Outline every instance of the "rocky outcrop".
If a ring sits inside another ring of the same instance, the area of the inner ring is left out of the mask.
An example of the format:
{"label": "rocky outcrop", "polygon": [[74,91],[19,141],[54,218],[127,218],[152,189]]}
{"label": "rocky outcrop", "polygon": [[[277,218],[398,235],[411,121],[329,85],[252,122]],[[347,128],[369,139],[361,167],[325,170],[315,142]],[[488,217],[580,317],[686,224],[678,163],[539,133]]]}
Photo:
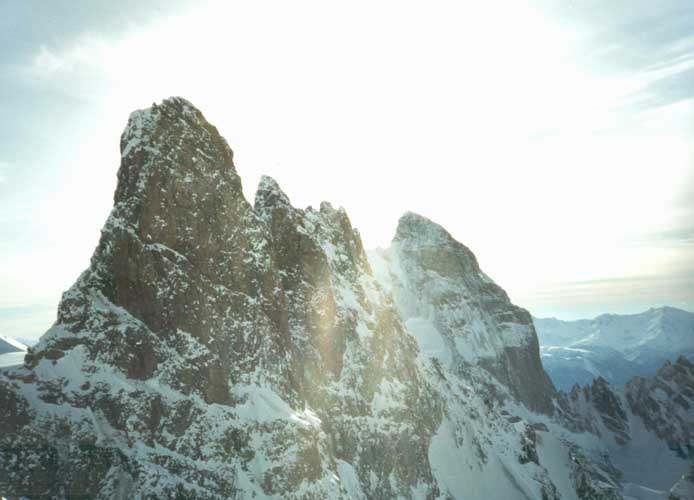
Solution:
{"label": "rocky outcrop", "polygon": [[610,436],[617,444],[626,445],[631,441],[631,422],[635,416],[645,428],[665,443],[682,458],[689,459],[694,458],[694,364],[685,357],[681,357],[674,363],[667,362],[653,378],[635,377],[624,386],[612,386],[604,379],[600,377],[594,380],[592,384],[581,388],[576,385],[568,396],[562,395],[559,400],[561,406],[566,412],[565,417],[577,419],[583,424],[577,425],[580,429]]}
{"label": "rocky outcrop", "polygon": [[[615,468],[606,456],[600,457],[586,457],[584,453],[576,446],[572,446],[572,450],[569,454],[572,466],[571,479],[575,487],[577,496],[582,500],[619,500],[623,498],[621,490],[621,486],[614,478],[620,476],[620,472]],[[595,466],[599,463],[599,467]]]}
{"label": "rocky outcrop", "polygon": [[636,377],[626,384],[625,395],[633,414],[641,418],[646,428],[668,444],[671,449],[676,451],[681,457],[694,460],[694,363],[682,356],[673,363],[667,362],[653,378]]}
{"label": "rocky outcrop", "polygon": [[593,382],[589,390],[584,391],[587,399],[588,399],[600,416],[601,419],[606,428],[614,433],[615,440],[621,444],[627,443],[630,440],[627,415],[618,396],[613,393],[607,381],[601,377],[597,377]]}
{"label": "rocky outcrop", "polygon": [[602,378],[598,378],[590,385],[582,387],[575,386],[569,394],[561,393],[558,399],[558,417],[566,427],[578,432],[590,432],[601,437],[617,467],[621,469],[625,481],[657,490],[666,488],[683,472],[694,457],[694,368],[692,362],[681,356],[675,363],[667,362],[653,378],[635,377],[624,386],[611,386]]}
{"label": "rocky outcrop", "polygon": [[689,469],[673,486],[670,490],[668,496],[668,500],[691,500],[694,496],[694,463],[689,468]]}

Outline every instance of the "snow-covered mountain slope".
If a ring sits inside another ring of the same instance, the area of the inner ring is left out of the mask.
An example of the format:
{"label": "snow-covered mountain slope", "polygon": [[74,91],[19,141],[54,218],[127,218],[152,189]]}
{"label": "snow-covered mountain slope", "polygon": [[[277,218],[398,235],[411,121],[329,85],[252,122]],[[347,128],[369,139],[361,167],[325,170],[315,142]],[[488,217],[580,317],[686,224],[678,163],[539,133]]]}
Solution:
{"label": "snow-covered mountain slope", "polygon": [[274,180],[263,177],[252,206],[244,197],[229,146],[191,103],[174,97],[131,116],[121,141],[121,162],[113,207],[88,268],[62,297],[56,322],[18,367],[0,369],[0,495],[8,498],[209,499],[552,499],[622,499],[622,488],[601,437],[584,422],[578,407],[559,397],[541,367],[536,336],[528,313],[512,305],[505,293],[480,271],[473,254],[439,226],[411,213],[401,219],[392,246],[371,263],[345,211],[323,203],[319,210],[295,208]]}
{"label": "snow-covered mountain slope", "polygon": [[582,387],[574,386],[569,395],[562,393],[560,397],[560,412],[567,410],[567,426],[582,428],[601,437],[606,445],[614,465],[620,469],[630,495],[636,498],[645,498],[648,493],[657,498],[665,498],[666,492],[687,469],[694,459],[694,364],[683,356],[673,363],[666,362],[653,378],[635,377],[623,386],[612,386],[604,378],[597,378],[591,384]]}
{"label": "snow-covered mountain slope", "polygon": [[632,315],[602,315],[592,320],[563,321],[552,318],[548,319],[534,318],[534,323],[539,337],[543,364],[557,387],[567,390],[575,383],[585,384],[599,375],[615,384],[624,384],[633,376],[650,376],[655,374],[660,366],[667,360],[673,360],[682,354],[694,360],[694,313],[668,307],[663,307]]}

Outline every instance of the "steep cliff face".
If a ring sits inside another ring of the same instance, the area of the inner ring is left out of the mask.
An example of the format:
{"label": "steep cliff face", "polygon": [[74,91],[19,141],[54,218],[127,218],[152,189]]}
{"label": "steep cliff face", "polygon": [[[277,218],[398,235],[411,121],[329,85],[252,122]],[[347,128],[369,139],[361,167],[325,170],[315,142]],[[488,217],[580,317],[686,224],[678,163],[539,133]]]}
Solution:
{"label": "steep cliff face", "polygon": [[387,250],[374,252],[373,258],[381,279],[392,292],[399,311],[408,327],[419,340],[422,351],[463,376],[470,365],[481,365],[510,390],[512,394],[531,409],[551,414],[553,410],[552,400],[554,389],[540,362],[538,342],[531,317],[527,311],[512,304],[505,292],[481,271],[473,253],[440,226],[417,214],[408,213],[401,218],[391,247]]}
{"label": "steep cliff face", "polygon": [[[290,392],[291,345],[279,276],[263,250],[268,244],[268,236],[243,196],[240,181],[233,164],[231,151],[214,127],[206,122],[200,112],[182,99],[172,99],[159,106],[133,113],[121,140],[122,157],[113,209],[103,231],[89,268],[64,296],[59,306],[58,321],[37,346],[28,364],[36,367],[43,358],[57,359],[78,344],[86,347],[88,359],[99,359],[119,367],[130,379],[147,380],[159,373],[165,382],[187,394],[196,393],[209,403],[231,404],[230,384],[265,379],[278,389]],[[170,364],[170,348],[186,362],[184,367]],[[271,364],[273,371],[256,369]]]}
{"label": "steep cliff face", "polygon": [[122,158],[113,208],[89,267],[62,297],[56,322],[26,358],[24,365],[0,370],[0,495],[9,498],[214,498],[353,499],[548,498],[618,498],[619,485],[608,461],[572,442],[572,434],[550,418],[554,392],[539,364],[537,342],[527,313],[511,305],[504,292],[480,272],[474,256],[439,227],[415,215],[403,217],[391,253],[381,258],[376,274],[346,213],[325,203],[317,210],[295,208],[273,179],[262,178],[253,207],[244,198],[228,145],[197,109],[183,99],[174,98],[132,115],[121,141]]}

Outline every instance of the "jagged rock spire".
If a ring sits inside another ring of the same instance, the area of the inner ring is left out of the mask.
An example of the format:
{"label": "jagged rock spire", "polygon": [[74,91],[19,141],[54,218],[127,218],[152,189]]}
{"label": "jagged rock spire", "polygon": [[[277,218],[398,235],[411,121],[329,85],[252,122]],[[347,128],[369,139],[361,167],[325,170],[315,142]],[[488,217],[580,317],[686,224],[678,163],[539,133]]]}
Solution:
{"label": "jagged rock spire", "polygon": [[120,202],[153,188],[147,185],[148,180],[170,182],[177,177],[184,177],[188,183],[201,178],[229,185],[232,190],[240,194],[241,182],[233,163],[233,152],[214,126],[209,124],[201,112],[185,99],[178,97],[173,97],[151,107],[131,113],[128,123],[121,137],[121,166],[118,173],[118,186],[115,193],[115,201]]}
{"label": "jagged rock spire", "polygon": [[292,206],[288,197],[280,187],[275,179],[266,175],[262,175],[255,195],[254,207],[257,213],[262,214],[269,210],[276,208],[290,209]]}
{"label": "jagged rock spire", "polygon": [[[277,385],[288,384],[288,361],[284,353],[289,343],[283,296],[269,258],[260,251],[268,246],[265,229],[244,197],[228,144],[193,105],[181,98],[170,98],[159,104],[133,113],[122,136],[122,157],[113,209],[103,229],[100,241],[87,271],[65,296],[59,307],[59,323],[79,335],[93,315],[95,299],[105,302],[99,309],[119,308],[126,312],[139,327],[130,329],[133,342],[115,336],[118,345],[93,344],[88,348],[109,357],[120,350],[123,354],[114,362],[132,378],[148,379],[163,371],[167,363],[166,349],[189,341],[199,344],[205,361],[192,364],[185,377],[172,368],[171,383],[188,391],[199,391],[208,402],[229,404],[232,400],[229,381],[253,369],[254,363],[271,362],[284,367],[277,372],[258,373],[259,377],[271,376]],[[33,363],[50,354],[56,357],[75,341],[68,342],[55,330],[37,348]],[[241,336],[233,325],[243,316],[254,323],[253,333]],[[109,322],[92,330],[110,336]],[[256,360],[247,366],[241,361],[250,355]],[[262,344],[254,339],[255,334],[263,337]]]}

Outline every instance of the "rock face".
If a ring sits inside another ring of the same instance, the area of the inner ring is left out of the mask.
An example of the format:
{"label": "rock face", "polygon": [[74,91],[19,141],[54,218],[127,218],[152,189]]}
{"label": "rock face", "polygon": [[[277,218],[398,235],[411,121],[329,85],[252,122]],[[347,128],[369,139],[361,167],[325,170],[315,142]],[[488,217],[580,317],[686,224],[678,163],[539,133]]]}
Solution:
{"label": "rock face", "polygon": [[572,442],[573,434],[552,418],[554,391],[539,362],[537,340],[527,312],[510,304],[505,293],[481,272],[472,253],[435,224],[411,213],[402,218],[391,250],[375,259],[376,274],[346,213],[325,203],[317,210],[295,208],[273,179],[263,177],[253,206],[245,200],[229,146],[197,109],[183,99],[174,98],[132,115],[121,141],[122,158],[113,208],[88,268],[60,301],[57,321],[25,358],[24,366],[0,370],[0,495],[9,498],[202,498],[348,499],[619,498],[619,482],[596,437],[582,437],[585,449]]}
{"label": "rock face", "polygon": [[694,460],[694,364],[685,357],[679,357],[675,363],[666,363],[658,372],[656,376],[650,379],[636,377],[627,384],[625,390],[625,396],[633,413],[641,418],[646,428],[667,443],[669,447],[683,457]]}

